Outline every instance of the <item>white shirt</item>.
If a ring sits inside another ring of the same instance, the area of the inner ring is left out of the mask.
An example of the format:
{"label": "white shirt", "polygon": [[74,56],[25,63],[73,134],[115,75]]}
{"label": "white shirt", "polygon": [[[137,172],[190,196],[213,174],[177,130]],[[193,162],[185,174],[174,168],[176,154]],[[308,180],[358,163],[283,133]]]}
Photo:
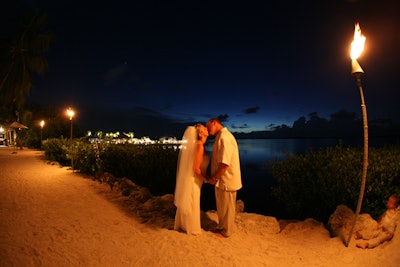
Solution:
{"label": "white shirt", "polygon": [[216,135],[213,147],[212,157],[211,174],[214,175],[217,170],[220,162],[228,166],[228,168],[224,175],[218,180],[215,186],[226,191],[236,191],[243,187],[242,186],[240,164],[239,153],[238,146],[236,140],[232,134],[226,127],[220,130],[218,134]]}

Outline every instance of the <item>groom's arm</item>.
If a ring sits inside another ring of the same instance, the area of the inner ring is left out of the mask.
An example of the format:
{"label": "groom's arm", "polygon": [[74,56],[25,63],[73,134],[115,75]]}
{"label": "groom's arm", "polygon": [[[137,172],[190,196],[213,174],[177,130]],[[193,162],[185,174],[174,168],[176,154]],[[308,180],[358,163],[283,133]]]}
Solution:
{"label": "groom's arm", "polygon": [[218,168],[217,170],[211,178],[212,179],[217,180],[221,178],[225,173],[227,170],[229,166],[223,163],[219,163]]}

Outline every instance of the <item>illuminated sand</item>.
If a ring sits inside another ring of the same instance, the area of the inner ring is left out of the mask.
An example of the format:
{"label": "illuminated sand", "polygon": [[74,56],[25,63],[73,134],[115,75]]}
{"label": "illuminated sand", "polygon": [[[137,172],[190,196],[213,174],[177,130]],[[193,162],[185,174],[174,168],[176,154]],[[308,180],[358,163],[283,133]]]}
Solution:
{"label": "illuminated sand", "polygon": [[355,240],[351,241],[347,249],[338,238],[330,238],[324,227],[312,221],[289,224],[279,233],[272,233],[260,222],[260,215],[244,213],[240,215],[238,231],[235,235],[227,239],[222,239],[205,230],[201,236],[191,236],[168,229],[174,221],[170,218],[157,216],[157,220],[150,220],[144,223],[143,217],[138,217],[138,208],[119,194],[113,194],[107,185],[93,181],[67,169],[46,163],[43,159],[42,152],[30,150],[14,150],[7,148],[0,148],[0,217],[0,266],[292,266],[397,266],[400,261],[400,234],[398,229],[393,241],[372,250],[362,250],[355,247]]}

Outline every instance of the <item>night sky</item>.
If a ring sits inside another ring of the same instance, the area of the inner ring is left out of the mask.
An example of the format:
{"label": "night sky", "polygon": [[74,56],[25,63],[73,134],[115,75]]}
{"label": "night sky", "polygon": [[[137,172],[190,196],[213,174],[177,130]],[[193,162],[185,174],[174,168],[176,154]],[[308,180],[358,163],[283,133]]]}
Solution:
{"label": "night sky", "polygon": [[205,122],[211,117],[227,115],[226,126],[233,131],[242,132],[270,129],[274,126],[284,124],[291,126],[296,119],[314,112],[325,118],[341,109],[357,113],[361,119],[360,96],[356,80],[351,76],[350,45],[353,38],[354,24],[358,22],[366,39],[365,49],[358,61],[366,72],[362,79],[369,120],[383,118],[399,121],[400,78],[400,1],[379,1],[347,0],[325,1],[160,1],[147,0],[139,1],[73,1],[69,0],[45,1],[28,1],[14,0],[1,10],[3,26],[20,20],[19,16],[38,2],[42,11],[48,15],[47,29],[56,36],[46,56],[50,67],[43,76],[36,77],[28,101],[62,108],[70,106],[76,110],[76,122],[82,130],[132,131],[139,135],[173,135],[185,125],[197,122]]}

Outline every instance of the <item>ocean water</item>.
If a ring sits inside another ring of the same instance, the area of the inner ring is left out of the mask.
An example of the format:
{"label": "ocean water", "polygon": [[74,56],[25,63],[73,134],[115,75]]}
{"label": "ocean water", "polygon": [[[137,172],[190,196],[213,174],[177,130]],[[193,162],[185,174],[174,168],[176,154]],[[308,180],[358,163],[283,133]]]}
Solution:
{"label": "ocean water", "polygon": [[[238,191],[237,199],[243,199],[245,206],[245,211],[272,216],[278,217],[282,216],[279,206],[270,194],[271,188],[274,184],[274,180],[267,167],[270,161],[274,159],[284,159],[286,154],[302,154],[311,149],[315,150],[338,146],[339,145],[346,147],[364,147],[363,138],[336,139],[331,138],[327,139],[239,139],[238,142],[240,156],[243,188]],[[215,209],[215,203],[214,190],[212,185],[204,184],[202,190],[202,195],[201,200],[202,210],[211,210]],[[400,144],[400,138],[369,138],[369,147],[380,147],[385,145]],[[206,143],[206,150],[211,156],[212,146],[212,139]]]}

